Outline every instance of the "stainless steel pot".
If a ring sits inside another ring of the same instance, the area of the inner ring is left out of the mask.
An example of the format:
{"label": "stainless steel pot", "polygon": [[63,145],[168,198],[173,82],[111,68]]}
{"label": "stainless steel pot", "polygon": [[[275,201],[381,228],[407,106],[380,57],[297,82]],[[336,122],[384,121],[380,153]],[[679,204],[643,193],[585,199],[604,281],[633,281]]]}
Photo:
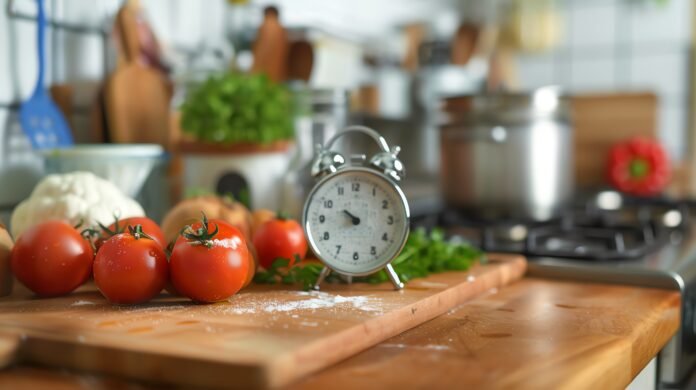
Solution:
{"label": "stainless steel pot", "polygon": [[495,94],[464,96],[449,98],[444,101],[445,121],[441,128],[441,170],[444,199],[449,205],[466,210],[475,216],[486,219],[499,218],[512,218],[528,220],[545,220],[555,217],[570,202],[573,190],[572,132],[569,124],[567,103],[554,89],[544,88],[529,94]]}

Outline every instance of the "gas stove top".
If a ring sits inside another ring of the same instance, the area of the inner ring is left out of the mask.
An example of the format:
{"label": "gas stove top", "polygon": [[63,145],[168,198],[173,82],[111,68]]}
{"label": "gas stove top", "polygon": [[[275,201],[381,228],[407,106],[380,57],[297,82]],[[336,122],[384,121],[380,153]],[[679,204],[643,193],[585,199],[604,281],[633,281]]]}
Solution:
{"label": "gas stove top", "polygon": [[559,218],[548,222],[498,221],[476,221],[452,209],[416,219],[414,225],[428,227],[439,226],[445,228],[448,234],[462,237],[488,252],[522,253],[529,259],[528,276],[592,282],[615,283],[678,290],[682,295],[682,328],[660,355],[660,381],[664,384],[674,384],[684,380],[696,363],[696,203],[661,199],[643,199],[627,198],[613,191],[603,191],[581,201]]}

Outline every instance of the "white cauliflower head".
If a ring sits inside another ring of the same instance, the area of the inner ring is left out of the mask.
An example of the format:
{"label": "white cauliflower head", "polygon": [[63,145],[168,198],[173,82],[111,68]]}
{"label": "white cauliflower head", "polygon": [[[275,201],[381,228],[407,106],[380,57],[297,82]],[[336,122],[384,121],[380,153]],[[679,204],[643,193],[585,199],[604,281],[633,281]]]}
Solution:
{"label": "white cauliflower head", "polygon": [[78,224],[81,220],[84,226],[96,226],[98,222],[107,226],[113,223],[115,214],[121,218],[125,218],[145,215],[144,210],[136,201],[126,196],[112,183],[89,172],[72,172],[74,173],[48,175],[35,187],[30,197],[19,204],[14,211],[11,218],[11,230],[15,239],[32,226],[48,220],[63,220],[72,224]]}

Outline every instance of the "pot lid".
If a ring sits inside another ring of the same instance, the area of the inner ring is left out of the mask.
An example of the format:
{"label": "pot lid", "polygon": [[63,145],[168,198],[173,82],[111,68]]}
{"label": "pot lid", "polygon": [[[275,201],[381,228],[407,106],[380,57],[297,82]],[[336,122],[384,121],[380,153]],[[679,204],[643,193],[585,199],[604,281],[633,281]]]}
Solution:
{"label": "pot lid", "polygon": [[467,124],[524,124],[532,121],[544,119],[566,121],[568,120],[568,104],[567,97],[563,96],[557,87],[543,87],[528,93],[519,93],[497,92],[467,95],[454,96],[443,99],[441,105],[443,115],[442,125]]}

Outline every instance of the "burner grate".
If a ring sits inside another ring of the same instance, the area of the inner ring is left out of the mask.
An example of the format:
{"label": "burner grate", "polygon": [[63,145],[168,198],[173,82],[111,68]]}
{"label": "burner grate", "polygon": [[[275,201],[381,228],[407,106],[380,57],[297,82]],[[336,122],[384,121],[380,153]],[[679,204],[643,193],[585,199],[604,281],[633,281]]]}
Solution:
{"label": "burner grate", "polygon": [[415,225],[429,227],[440,226],[445,228],[449,234],[460,236],[486,251],[518,253],[534,257],[550,257],[580,259],[591,261],[609,261],[641,258],[655,251],[670,241],[671,233],[676,230],[686,231],[690,204],[686,202],[675,202],[663,199],[620,198],[618,204],[614,203],[608,208],[596,199],[606,199],[607,191],[565,213],[562,217],[542,223],[534,222],[502,220],[493,222],[472,219],[457,210],[449,210],[423,219]]}

